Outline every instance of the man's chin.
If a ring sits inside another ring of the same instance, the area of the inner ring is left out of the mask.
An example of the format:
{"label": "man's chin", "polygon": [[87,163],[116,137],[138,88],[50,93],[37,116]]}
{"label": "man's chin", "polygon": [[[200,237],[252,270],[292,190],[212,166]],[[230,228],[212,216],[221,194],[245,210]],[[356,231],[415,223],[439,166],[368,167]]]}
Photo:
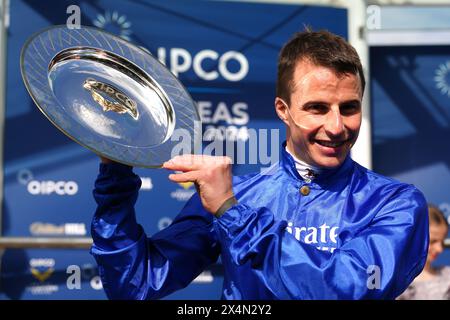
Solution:
{"label": "man's chin", "polygon": [[333,157],[325,157],[327,158],[322,158],[317,160],[316,162],[317,166],[318,166],[323,169],[334,169],[342,165],[345,160],[345,157],[341,158]]}

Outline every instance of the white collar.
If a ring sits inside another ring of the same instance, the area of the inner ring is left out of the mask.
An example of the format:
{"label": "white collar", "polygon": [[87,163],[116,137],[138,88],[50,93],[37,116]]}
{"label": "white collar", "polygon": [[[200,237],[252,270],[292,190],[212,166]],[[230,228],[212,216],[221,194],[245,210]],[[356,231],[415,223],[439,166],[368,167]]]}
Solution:
{"label": "white collar", "polygon": [[285,148],[286,152],[290,154],[293,158],[295,163],[295,167],[300,176],[306,181],[304,182],[310,183],[321,171],[321,169],[317,167],[310,165],[303,161],[299,159],[292,153],[288,150],[287,145]]}

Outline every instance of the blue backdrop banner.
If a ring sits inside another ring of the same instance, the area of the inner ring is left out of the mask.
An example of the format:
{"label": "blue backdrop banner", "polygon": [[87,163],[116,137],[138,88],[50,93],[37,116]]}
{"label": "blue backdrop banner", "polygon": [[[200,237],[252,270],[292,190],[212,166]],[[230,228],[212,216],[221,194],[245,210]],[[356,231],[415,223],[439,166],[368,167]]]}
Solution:
{"label": "blue backdrop banner", "polygon": [[[450,151],[448,139],[450,135],[450,46],[390,46],[388,47],[374,47],[370,49],[371,65],[371,105],[372,109],[374,170],[380,173],[417,186],[424,194],[428,202],[438,206],[449,218],[450,214]],[[447,249],[437,260],[436,264],[450,264],[450,253]]]}

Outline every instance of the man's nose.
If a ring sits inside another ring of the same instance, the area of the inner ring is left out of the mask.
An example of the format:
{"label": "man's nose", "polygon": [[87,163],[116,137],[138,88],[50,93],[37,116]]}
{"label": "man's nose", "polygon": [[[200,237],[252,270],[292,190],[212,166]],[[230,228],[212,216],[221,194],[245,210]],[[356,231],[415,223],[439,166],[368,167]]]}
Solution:
{"label": "man's nose", "polygon": [[328,113],[326,118],[326,122],[324,126],[325,130],[329,135],[334,136],[339,136],[343,134],[345,130],[342,116],[338,108],[338,110],[331,109]]}

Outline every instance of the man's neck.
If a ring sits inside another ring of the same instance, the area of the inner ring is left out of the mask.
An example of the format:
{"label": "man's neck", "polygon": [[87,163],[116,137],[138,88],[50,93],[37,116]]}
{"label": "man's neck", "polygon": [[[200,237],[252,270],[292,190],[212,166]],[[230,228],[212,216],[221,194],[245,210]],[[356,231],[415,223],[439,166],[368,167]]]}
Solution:
{"label": "man's neck", "polygon": [[305,181],[310,182],[322,171],[319,167],[313,166],[300,159],[291,150],[290,151],[288,146],[286,146],[285,150],[293,157],[295,164],[296,169],[299,174]]}

